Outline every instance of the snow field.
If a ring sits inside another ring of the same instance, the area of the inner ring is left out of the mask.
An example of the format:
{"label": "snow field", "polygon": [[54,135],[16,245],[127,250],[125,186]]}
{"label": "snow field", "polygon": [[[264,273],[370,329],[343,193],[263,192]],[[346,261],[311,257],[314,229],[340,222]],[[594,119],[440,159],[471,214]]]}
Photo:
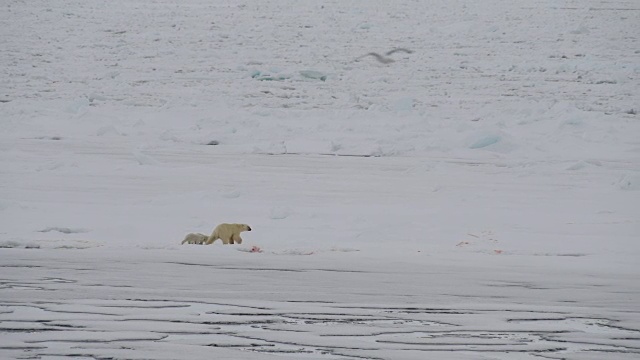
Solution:
{"label": "snow field", "polygon": [[[0,269],[0,358],[238,359],[479,359],[635,359],[640,351],[637,274],[640,191],[639,53],[640,9],[635,1],[351,1],[265,1],[228,3],[205,1],[9,1],[0,7],[0,74]],[[222,221],[251,224],[241,246],[179,245],[187,232],[209,233]]]}

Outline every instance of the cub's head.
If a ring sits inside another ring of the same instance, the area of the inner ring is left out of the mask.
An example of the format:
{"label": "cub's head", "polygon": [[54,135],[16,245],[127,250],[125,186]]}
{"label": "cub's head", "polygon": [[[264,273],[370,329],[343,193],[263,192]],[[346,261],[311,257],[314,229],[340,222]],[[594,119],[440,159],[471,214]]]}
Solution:
{"label": "cub's head", "polygon": [[245,224],[241,225],[243,226],[243,230],[246,231],[252,231],[251,227],[249,225]]}

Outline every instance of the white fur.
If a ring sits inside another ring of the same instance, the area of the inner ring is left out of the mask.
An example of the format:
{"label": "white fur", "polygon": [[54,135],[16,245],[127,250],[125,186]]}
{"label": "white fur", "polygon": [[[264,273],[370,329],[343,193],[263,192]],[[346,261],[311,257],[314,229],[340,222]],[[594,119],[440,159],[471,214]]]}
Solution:
{"label": "white fur", "polygon": [[233,243],[242,244],[242,239],[239,234],[244,231],[251,231],[250,225],[244,224],[230,224],[224,223],[217,226],[209,237],[205,244],[212,244],[215,240],[220,239],[222,240],[223,244],[235,244]]}
{"label": "white fur", "polygon": [[200,245],[204,244],[207,240],[209,236],[204,234],[198,233],[190,233],[188,234],[187,234],[182,242],[182,244],[188,243],[189,244],[200,244]]}

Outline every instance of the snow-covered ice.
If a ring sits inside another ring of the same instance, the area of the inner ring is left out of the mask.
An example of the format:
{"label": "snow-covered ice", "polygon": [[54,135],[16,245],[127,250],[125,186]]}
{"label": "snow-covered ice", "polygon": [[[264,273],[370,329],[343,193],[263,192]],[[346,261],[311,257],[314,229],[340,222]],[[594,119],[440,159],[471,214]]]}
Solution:
{"label": "snow-covered ice", "polygon": [[[0,5],[1,81],[0,92],[0,358],[231,359],[634,359],[640,357],[640,122],[638,117],[640,86],[640,3],[622,0],[450,1],[254,1],[20,1],[10,0]],[[187,232],[209,233],[222,222],[248,223],[254,231],[244,233],[242,245],[179,245]]]}

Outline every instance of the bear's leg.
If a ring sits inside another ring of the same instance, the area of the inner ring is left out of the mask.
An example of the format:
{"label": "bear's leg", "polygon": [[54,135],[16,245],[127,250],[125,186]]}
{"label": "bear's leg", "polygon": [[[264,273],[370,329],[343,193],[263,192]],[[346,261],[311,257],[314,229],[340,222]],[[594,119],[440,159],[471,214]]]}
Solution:
{"label": "bear's leg", "polygon": [[239,234],[233,234],[231,237],[231,242],[229,243],[233,244],[235,243],[237,244],[241,244],[242,242],[242,240]]}

